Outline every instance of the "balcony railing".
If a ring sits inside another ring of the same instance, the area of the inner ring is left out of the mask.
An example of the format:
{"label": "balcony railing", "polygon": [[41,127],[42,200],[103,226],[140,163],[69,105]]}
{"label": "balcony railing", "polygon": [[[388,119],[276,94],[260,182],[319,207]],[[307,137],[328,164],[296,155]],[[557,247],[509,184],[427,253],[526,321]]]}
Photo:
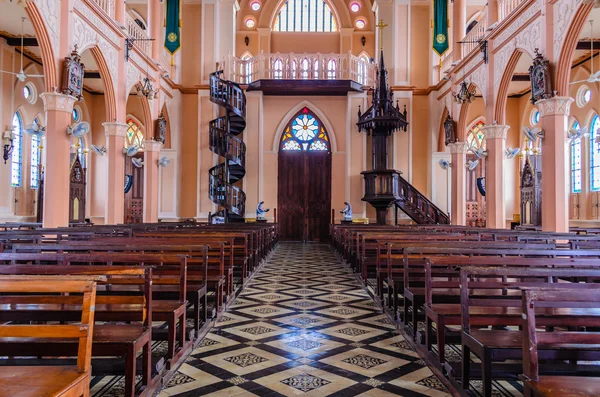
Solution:
{"label": "balcony railing", "polygon": [[448,50],[441,56],[440,63],[440,72],[439,79],[442,80],[445,76],[446,72],[451,68],[451,65],[453,61],[453,52],[452,50]]}
{"label": "balcony railing", "polygon": [[479,47],[479,41],[485,36],[486,30],[488,26],[487,19],[487,12],[488,10],[486,5],[479,14],[475,20],[477,22],[461,41],[462,50],[461,54],[463,58],[467,56],[470,52]]}
{"label": "balcony railing", "polygon": [[[170,74],[171,74],[172,69],[171,62],[171,56],[167,51],[166,49],[162,48],[160,54],[160,64],[162,68]],[[173,78],[173,76],[170,77]]]}
{"label": "balcony railing", "polygon": [[245,60],[231,56],[225,59],[224,69],[226,79],[242,84],[247,84],[262,79],[320,80],[353,80],[365,86],[371,86],[375,84],[377,68],[376,64],[351,54],[310,54],[306,53],[298,54],[290,53],[286,54],[278,53],[262,54]]}
{"label": "balcony railing", "polygon": [[130,37],[134,39],[134,45],[136,46],[143,52],[150,57],[152,57],[152,42],[148,40],[149,38],[145,31],[141,28],[129,14],[125,14],[125,19],[127,30]]}
{"label": "balcony railing", "polygon": [[115,18],[115,4],[114,0],[93,0],[97,5],[107,13],[111,18]]}
{"label": "balcony railing", "polygon": [[522,3],[528,0],[499,0],[498,3],[498,15],[499,21],[501,21],[507,17],[510,13]]}

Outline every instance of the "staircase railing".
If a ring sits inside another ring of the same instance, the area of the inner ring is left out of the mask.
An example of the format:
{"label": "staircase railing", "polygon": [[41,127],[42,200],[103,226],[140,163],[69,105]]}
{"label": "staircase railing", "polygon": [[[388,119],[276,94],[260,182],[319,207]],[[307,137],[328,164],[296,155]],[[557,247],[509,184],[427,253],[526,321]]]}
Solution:
{"label": "staircase railing", "polygon": [[447,214],[440,209],[415,188],[407,181],[401,177],[399,179],[399,194],[402,198],[396,202],[396,205],[414,221],[420,224],[450,224],[450,220]]}
{"label": "staircase railing", "polygon": [[224,218],[225,222],[243,218],[245,214],[245,207],[246,195],[235,183],[241,180],[245,175],[245,165],[246,145],[238,136],[244,131],[246,124],[245,118],[246,108],[246,98],[244,92],[236,83],[222,79],[222,71],[218,71],[210,75],[210,100],[225,109],[225,116],[209,121],[209,144],[210,150],[225,160],[209,170],[209,198],[222,209],[212,217],[220,216]]}

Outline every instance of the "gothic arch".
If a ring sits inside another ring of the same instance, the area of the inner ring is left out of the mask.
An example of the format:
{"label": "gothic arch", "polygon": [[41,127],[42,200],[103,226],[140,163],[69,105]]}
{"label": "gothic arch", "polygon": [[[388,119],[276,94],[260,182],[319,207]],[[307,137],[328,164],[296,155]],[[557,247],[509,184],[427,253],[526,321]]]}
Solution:
{"label": "gothic arch", "polygon": [[324,112],[311,102],[307,100],[304,100],[292,107],[283,117],[278,125],[274,135],[273,146],[273,152],[278,153],[280,150],[280,145],[282,133],[292,118],[306,106],[310,111],[314,113],[323,124],[326,130],[330,140],[330,152],[334,155],[337,151],[337,143],[334,131],[330,122]]}
{"label": "gothic arch", "polygon": [[523,49],[515,48],[508,61],[501,79],[496,98],[496,103],[493,120],[502,125],[505,124],[505,115],[508,96],[508,90],[518,62],[524,51]]}
{"label": "gothic arch", "polygon": [[45,91],[52,92],[53,87],[58,87],[57,62],[52,46],[50,37],[43,18],[36,4],[31,1],[27,1],[27,5],[25,9],[29,19],[33,26],[41,53],[43,68]]}
{"label": "gothic arch", "polygon": [[[470,105],[469,103],[465,103],[461,105],[460,110],[459,117],[457,125],[457,137],[458,141],[465,141],[467,132],[468,131],[467,126],[468,128],[467,119],[468,109]],[[474,92],[478,88],[475,84],[471,83],[468,88],[469,92]]]}
{"label": "gothic arch", "polygon": [[593,7],[593,3],[587,4],[582,3],[576,12],[567,32],[561,49],[557,59],[555,75],[555,81],[554,88],[557,92],[559,96],[568,96],[569,92],[569,84],[571,69],[571,61],[581,32]]}
{"label": "gothic arch", "polygon": [[102,51],[99,46],[94,44],[81,49],[78,53],[83,54],[87,49],[91,52],[100,74],[104,89],[106,120],[115,120],[117,115],[116,106],[116,95],[113,82],[113,77],[110,72],[108,65]]}

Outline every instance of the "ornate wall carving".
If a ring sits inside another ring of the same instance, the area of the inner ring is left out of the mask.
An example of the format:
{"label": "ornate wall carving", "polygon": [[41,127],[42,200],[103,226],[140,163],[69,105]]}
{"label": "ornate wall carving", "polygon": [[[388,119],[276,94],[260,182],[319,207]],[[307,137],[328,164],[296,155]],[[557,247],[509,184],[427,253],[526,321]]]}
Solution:
{"label": "ornate wall carving", "polygon": [[[119,37],[114,31],[111,27],[110,27],[100,18],[86,5],[80,0],[76,0],[74,4],[74,9],[80,14],[92,25],[108,39],[113,45],[118,47],[120,42]],[[47,1],[53,1],[51,0],[44,0]]]}
{"label": "ornate wall carving", "polygon": [[539,107],[540,115],[542,117],[549,115],[563,115],[568,117],[570,113],[570,106],[573,101],[573,99],[569,97],[555,97],[553,98],[540,100],[535,104]]}
{"label": "ornate wall carving", "polygon": [[485,136],[485,140],[492,139],[506,139],[508,129],[511,127],[507,125],[487,125],[481,128],[481,129]]}
{"label": "ornate wall carving", "polygon": [[558,0],[554,6],[554,21],[553,26],[554,26],[553,49],[553,61],[558,62],[563,43],[572,21],[578,8],[582,4],[582,0]]}
{"label": "ornate wall carving", "polygon": [[459,141],[448,145],[449,149],[450,149],[450,153],[455,154],[455,153],[459,154],[463,154],[468,152],[469,146],[466,142],[461,142]]}
{"label": "ornate wall carving", "polygon": [[60,44],[60,30],[59,15],[60,11],[59,9],[61,2],[54,0],[35,0],[34,2],[43,18],[50,38],[54,53],[58,55]]}
{"label": "ornate wall carving", "polygon": [[142,74],[140,70],[134,65],[131,63],[127,63],[126,68],[127,66],[127,69],[126,93],[130,92],[134,85],[142,80]]}
{"label": "ornate wall carving", "polygon": [[483,97],[484,103],[488,102],[487,101],[488,88],[487,77],[487,69],[485,64],[481,64],[475,71],[471,73],[471,82],[476,85],[479,89]]}

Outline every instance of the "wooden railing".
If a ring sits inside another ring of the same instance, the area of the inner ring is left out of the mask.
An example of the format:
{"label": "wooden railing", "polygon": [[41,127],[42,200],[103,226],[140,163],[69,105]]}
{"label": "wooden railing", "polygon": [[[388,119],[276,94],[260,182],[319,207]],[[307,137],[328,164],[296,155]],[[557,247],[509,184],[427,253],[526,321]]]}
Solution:
{"label": "wooden railing", "polygon": [[226,79],[242,84],[247,84],[262,79],[322,80],[342,79],[355,81],[366,86],[371,86],[375,84],[377,68],[376,64],[351,54],[312,54],[304,53],[300,54],[290,53],[286,54],[278,53],[263,54],[246,59],[230,56],[224,60],[224,67]]}
{"label": "wooden railing", "polygon": [[152,42],[148,40],[149,38],[145,31],[140,27],[130,15],[126,14],[125,19],[127,30],[130,37],[134,39],[134,45],[136,46],[143,52],[150,57],[152,57]]}
{"label": "wooden railing", "polygon": [[480,40],[485,36],[486,30],[488,26],[487,21],[487,7],[486,5],[474,21],[478,21],[469,32],[465,36],[461,41],[461,52],[462,58],[466,57],[469,53],[475,49],[478,49]]}
{"label": "wooden railing", "polygon": [[115,4],[114,0],[93,0],[97,5],[107,13],[111,18],[115,18]]}

